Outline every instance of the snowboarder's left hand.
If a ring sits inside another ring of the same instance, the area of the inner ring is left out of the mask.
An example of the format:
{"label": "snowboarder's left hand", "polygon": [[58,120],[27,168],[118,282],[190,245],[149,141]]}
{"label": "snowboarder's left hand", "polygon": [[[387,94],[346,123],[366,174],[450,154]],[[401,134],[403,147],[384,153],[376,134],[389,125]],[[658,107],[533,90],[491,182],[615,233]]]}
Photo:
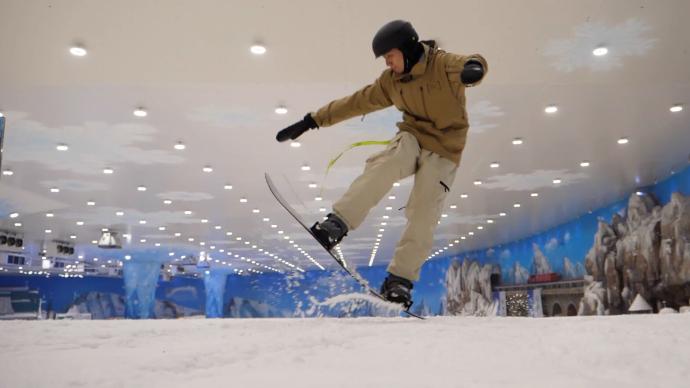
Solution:
{"label": "snowboarder's left hand", "polygon": [[320,128],[309,113],[303,117],[304,119],[291,125],[284,129],[278,132],[276,139],[279,143],[287,140],[295,140],[305,132],[310,129]]}
{"label": "snowboarder's left hand", "polygon": [[472,59],[470,59],[464,66],[463,70],[461,74],[461,79],[462,83],[468,86],[474,84],[482,79],[484,74],[484,68],[480,62]]}

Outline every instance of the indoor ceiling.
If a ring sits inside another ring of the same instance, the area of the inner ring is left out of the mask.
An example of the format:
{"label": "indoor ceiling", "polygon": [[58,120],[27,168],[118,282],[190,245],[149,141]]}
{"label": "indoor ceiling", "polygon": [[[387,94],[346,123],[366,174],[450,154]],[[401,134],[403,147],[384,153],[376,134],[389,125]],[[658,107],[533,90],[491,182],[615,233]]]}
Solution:
{"label": "indoor ceiling", "polygon": [[[289,270],[293,264],[305,270],[332,267],[333,263],[276,202],[264,183],[264,172],[270,173],[285,196],[311,223],[324,215],[363,168],[365,158],[381,146],[358,147],[345,154],[325,176],[328,162],[354,141],[391,139],[401,114],[393,108],[308,133],[299,139],[300,147],[274,141],[276,132],[312,111],[373,81],[385,67],[371,52],[371,37],[383,23],[399,18],[411,21],[423,39],[436,39],[443,49],[460,54],[482,53],[490,65],[483,84],[466,92],[471,126],[466,150],[436,235],[434,250],[440,257],[524,238],[616,201],[687,166],[690,149],[690,128],[687,105],[690,100],[690,1],[629,1],[330,1],[42,1],[0,0],[0,110],[7,119],[0,189],[0,228],[20,232],[34,245],[52,239],[75,241],[80,256],[118,259],[146,251],[173,258],[202,251],[226,258],[237,268]],[[405,179],[372,211],[365,223],[341,244],[345,259],[362,266],[388,263],[405,222],[403,210],[413,181]],[[122,250],[99,250],[93,243],[105,227],[130,236]],[[252,45],[263,44],[267,50],[262,56],[249,52]],[[86,56],[72,56],[70,47],[86,48]],[[147,111],[144,118],[132,114],[138,107]],[[594,49],[607,48],[607,55],[594,55]],[[287,108],[286,115],[274,112],[279,105]],[[687,109],[670,112],[677,104]],[[544,110],[556,105],[555,114]]]}

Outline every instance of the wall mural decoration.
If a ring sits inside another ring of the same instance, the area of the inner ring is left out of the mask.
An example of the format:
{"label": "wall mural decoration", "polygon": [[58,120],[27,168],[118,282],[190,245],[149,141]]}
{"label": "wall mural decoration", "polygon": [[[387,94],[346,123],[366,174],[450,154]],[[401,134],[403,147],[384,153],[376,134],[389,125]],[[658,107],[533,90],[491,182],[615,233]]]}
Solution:
{"label": "wall mural decoration", "polygon": [[[412,312],[423,315],[509,315],[539,317],[564,315],[616,314],[627,313],[631,306],[649,305],[654,313],[664,309],[687,310],[690,296],[690,168],[652,187],[645,188],[625,199],[529,238],[480,250],[427,261],[422,268],[420,279],[414,286]],[[363,294],[357,283],[341,271],[316,269],[303,272],[249,276],[228,275],[223,289],[213,290],[213,316],[230,318],[247,317],[319,317],[394,316],[397,312]],[[87,312],[98,318],[119,317],[121,308],[113,300],[127,301],[123,279],[90,277],[78,279],[2,276],[2,286],[20,286],[39,291],[45,307],[62,314],[71,308],[80,313]],[[186,276],[162,277],[157,280],[154,302],[149,303],[148,311],[156,318],[207,314],[207,292],[203,279]],[[386,276],[386,265],[358,268],[362,276],[376,288]],[[132,260],[156,258],[157,250],[135,253]]]}
{"label": "wall mural decoration", "polygon": [[[110,167],[117,168],[128,162],[140,165],[163,164],[174,165],[184,162],[183,158],[167,150],[145,149],[139,146],[154,142],[159,131],[155,126],[139,123],[109,123],[97,121],[87,122],[77,125],[68,125],[53,127],[31,118],[29,114],[24,112],[8,112],[8,116],[13,117],[13,134],[6,139],[6,155],[7,163],[34,162],[47,169],[87,175],[101,175],[101,167]],[[64,142],[81,151],[79,159],[63,156],[58,159],[44,157],[54,150],[55,145]],[[103,141],[103,133],[108,133],[107,141]],[[85,181],[83,185],[89,185],[90,181]]]}
{"label": "wall mural decoration", "polygon": [[[661,183],[630,195],[628,199],[621,201],[535,236],[508,244],[452,257],[446,275],[446,305],[448,314],[463,315],[528,315],[532,316],[614,314],[627,313],[637,296],[650,304],[655,312],[667,307],[677,310],[688,305],[690,297],[690,168]],[[534,294],[535,290],[540,294],[538,299]],[[529,300],[525,308],[519,307]]]}
{"label": "wall mural decoration", "polygon": [[[651,28],[647,23],[638,19],[630,19],[616,25],[610,26],[600,22],[586,22],[576,27],[571,38],[556,39],[550,41],[544,51],[544,55],[551,58],[551,64],[558,70],[564,72],[571,72],[581,68],[586,68],[592,71],[606,71],[621,67],[625,58],[633,56],[642,56],[648,53],[654,46],[656,40],[647,36]],[[607,54],[607,61],[601,61],[591,55],[592,49],[604,43],[617,49]]]}

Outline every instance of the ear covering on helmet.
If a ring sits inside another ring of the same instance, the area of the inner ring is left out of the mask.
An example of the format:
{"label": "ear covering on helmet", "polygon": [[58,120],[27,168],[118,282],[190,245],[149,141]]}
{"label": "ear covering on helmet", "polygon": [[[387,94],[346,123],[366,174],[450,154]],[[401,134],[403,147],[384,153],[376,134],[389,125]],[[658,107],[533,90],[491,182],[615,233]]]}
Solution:
{"label": "ear covering on helmet", "polygon": [[374,53],[377,58],[396,48],[400,50],[403,54],[405,68],[403,73],[408,73],[411,69],[419,60],[424,53],[424,49],[419,40],[418,34],[409,22],[401,20],[394,20],[381,27],[375,35],[372,42],[372,48]]}

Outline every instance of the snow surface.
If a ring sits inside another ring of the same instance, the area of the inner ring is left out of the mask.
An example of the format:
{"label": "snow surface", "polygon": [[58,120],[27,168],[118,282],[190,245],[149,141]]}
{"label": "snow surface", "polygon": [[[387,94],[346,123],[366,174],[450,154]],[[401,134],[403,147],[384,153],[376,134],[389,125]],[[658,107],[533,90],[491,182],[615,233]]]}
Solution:
{"label": "snow surface", "polygon": [[690,387],[690,314],[544,318],[522,318],[432,317],[424,321],[407,318],[301,318],[60,321],[0,321],[0,387],[231,387],[473,387]]}

